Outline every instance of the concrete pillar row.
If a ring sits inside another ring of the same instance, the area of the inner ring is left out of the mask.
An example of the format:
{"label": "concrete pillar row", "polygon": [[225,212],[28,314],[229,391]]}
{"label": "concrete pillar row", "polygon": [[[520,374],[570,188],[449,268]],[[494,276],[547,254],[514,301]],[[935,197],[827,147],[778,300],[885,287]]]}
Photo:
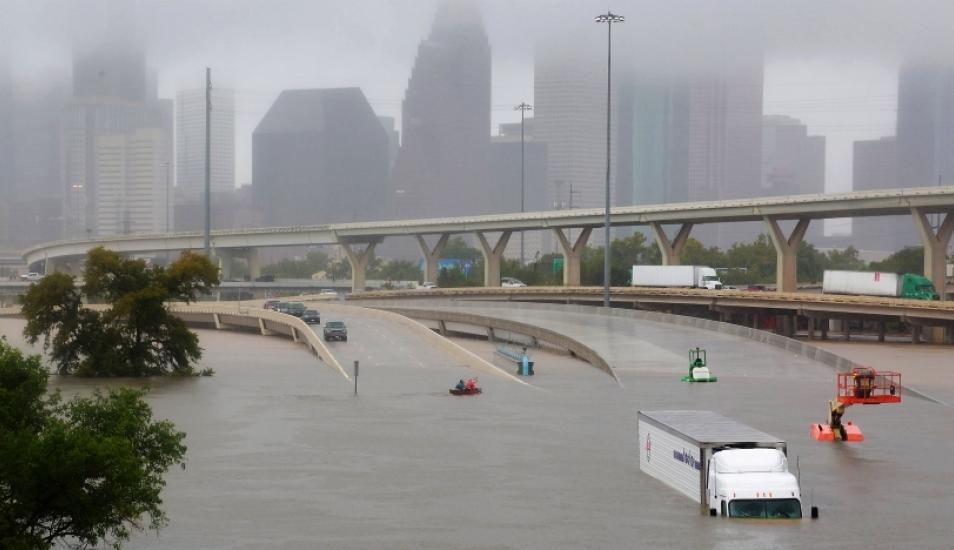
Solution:
{"label": "concrete pillar row", "polygon": [[508,243],[513,231],[504,231],[495,245],[491,246],[486,237],[484,232],[477,231],[476,235],[480,244],[484,260],[484,273],[485,277],[484,282],[484,287],[499,287],[501,284],[500,267],[501,259]]}
{"label": "concrete pillar row", "polygon": [[786,238],[776,218],[765,216],[764,221],[768,227],[770,236],[775,247],[777,259],[776,280],[777,292],[795,292],[797,288],[797,251],[808,227],[810,220],[806,218],[799,219],[790,236]]}
{"label": "concrete pillar row", "polygon": [[445,233],[440,235],[439,239],[433,248],[430,247],[422,235],[415,235],[425,261],[425,282],[437,282],[439,271],[439,260],[448,241],[450,234]]}
{"label": "concrete pillar row", "polygon": [[377,243],[372,242],[368,243],[364,251],[356,251],[347,243],[341,243],[341,246],[347,255],[352,272],[352,293],[364,292],[366,283],[366,269],[371,257],[373,256],[374,249]]}
{"label": "concrete pillar row", "polygon": [[663,265],[680,265],[680,255],[689,237],[693,224],[691,223],[683,223],[677,233],[674,239],[670,241],[665,231],[660,223],[656,222],[651,222],[651,227],[655,235],[656,243],[661,252]]}
{"label": "concrete pillar row", "polygon": [[583,229],[572,246],[561,228],[554,228],[553,230],[557,237],[562,249],[564,258],[563,277],[563,285],[569,287],[577,287],[581,286],[581,258],[584,249],[593,229],[588,227]]}

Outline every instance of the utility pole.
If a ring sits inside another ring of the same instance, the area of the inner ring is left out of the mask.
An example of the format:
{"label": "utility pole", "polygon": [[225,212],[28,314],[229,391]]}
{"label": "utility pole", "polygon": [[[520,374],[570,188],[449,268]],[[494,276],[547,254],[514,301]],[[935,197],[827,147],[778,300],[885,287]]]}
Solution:
{"label": "utility pole", "polygon": [[211,93],[212,89],[211,74],[211,68],[207,68],[206,99],[206,112],[205,127],[206,131],[205,150],[205,182],[204,197],[205,215],[204,238],[204,248],[206,257],[211,259],[211,157],[211,118],[212,106]]}
{"label": "utility pole", "polygon": [[606,148],[605,212],[604,225],[605,238],[604,255],[604,268],[603,303],[604,307],[610,307],[610,296],[609,292],[610,280],[610,207],[611,203],[610,196],[611,142],[611,34],[613,23],[621,23],[626,20],[623,16],[608,12],[594,17],[595,22],[608,24],[607,76]]}
{"label": "utility pole", "polygon": [[[521,119],[521,174],[520,203],[521,213],[525,213],[525,132],[524,128],[525,118],[525,112],[532,110],[532,106],[524,102],[513,108],[520,111]],[[520,261],[521,267],[525,266],[525,260],[524,231],[520,232]]]}

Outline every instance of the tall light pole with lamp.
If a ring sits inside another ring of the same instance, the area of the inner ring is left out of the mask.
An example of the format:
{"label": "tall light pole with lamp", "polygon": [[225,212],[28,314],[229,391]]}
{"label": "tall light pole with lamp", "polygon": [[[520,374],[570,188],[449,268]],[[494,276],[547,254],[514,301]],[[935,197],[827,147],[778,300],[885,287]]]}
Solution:
{"label": "tall light pole with lamp", "polygon": [[596,23],[608,23],[607,76],[606,146],[606,165],[604,235],[604,274],[603,302],[604,307],[610,307],[610,296],[609,292],[610,280],[610,208],[611,202],[610,189],[611,149],[611,50],[612,24],[625,22],[625,17],[609,12],[594,17]]}
{"label": "tall light pole with lamp", "polygon": [[[521,166],[520,209],[521,213],[525,213],[525,133],[524,129],[525,117],[526,112],[532,110],[532,106],[523,101],[522,103],[514,107],[515,110],[519,110],[521,115]],[[520,238],[520,261],[521,267],[525,265],[524,231],[521,231]]]}

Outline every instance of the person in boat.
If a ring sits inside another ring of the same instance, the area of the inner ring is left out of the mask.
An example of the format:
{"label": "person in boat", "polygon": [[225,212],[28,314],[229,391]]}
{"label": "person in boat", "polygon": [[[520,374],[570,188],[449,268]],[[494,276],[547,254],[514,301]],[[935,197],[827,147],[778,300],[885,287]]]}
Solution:
{"label": "person in boat", "polygon": [[477,379],[475,378],[468,378],[465,384],[465,389],[468,390],[472,390],[476,389],[477,385]]}
{"label": "person in boat", "polygon": [[460,379],[456,386],[455,385],[455,389],[460,390],[464,390],[466,386],[465,387],[465,383],[463,379]]}

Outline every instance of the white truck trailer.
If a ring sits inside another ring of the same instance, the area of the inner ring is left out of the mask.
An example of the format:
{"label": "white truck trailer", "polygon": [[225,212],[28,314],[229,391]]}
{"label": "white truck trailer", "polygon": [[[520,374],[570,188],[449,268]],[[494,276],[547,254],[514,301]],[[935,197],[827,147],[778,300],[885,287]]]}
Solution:
{"label": "white truck trailer", "polygon": [[826,294],[843,294],[894,297],[913,299],[934,300],[938,299],[938,295],[931,281],[921,275],[909,273],[900,274],[887,272],[848,271],[838,270],[824,270],[822,291]]}
{"label": "white truck trailer", "polygon": [[[703,514],[742,518],[796,519],[802,517],[801,496],[797,477],[788,471],[787,446],[785,441],[710,411],[684,410],[639,411],[637,427],[640,470],[699,503]],[[812,518],[817,517],[817,508],[812,507]]]}
{"label": "white truck trailer", "polygon": [[711,267],[690,265],[686,266],[637,265],[632,267],[632,277],[631,282],[632,286],[671,287],[703,288],[712,290],[721,289],[722,285],[715,270]]}

